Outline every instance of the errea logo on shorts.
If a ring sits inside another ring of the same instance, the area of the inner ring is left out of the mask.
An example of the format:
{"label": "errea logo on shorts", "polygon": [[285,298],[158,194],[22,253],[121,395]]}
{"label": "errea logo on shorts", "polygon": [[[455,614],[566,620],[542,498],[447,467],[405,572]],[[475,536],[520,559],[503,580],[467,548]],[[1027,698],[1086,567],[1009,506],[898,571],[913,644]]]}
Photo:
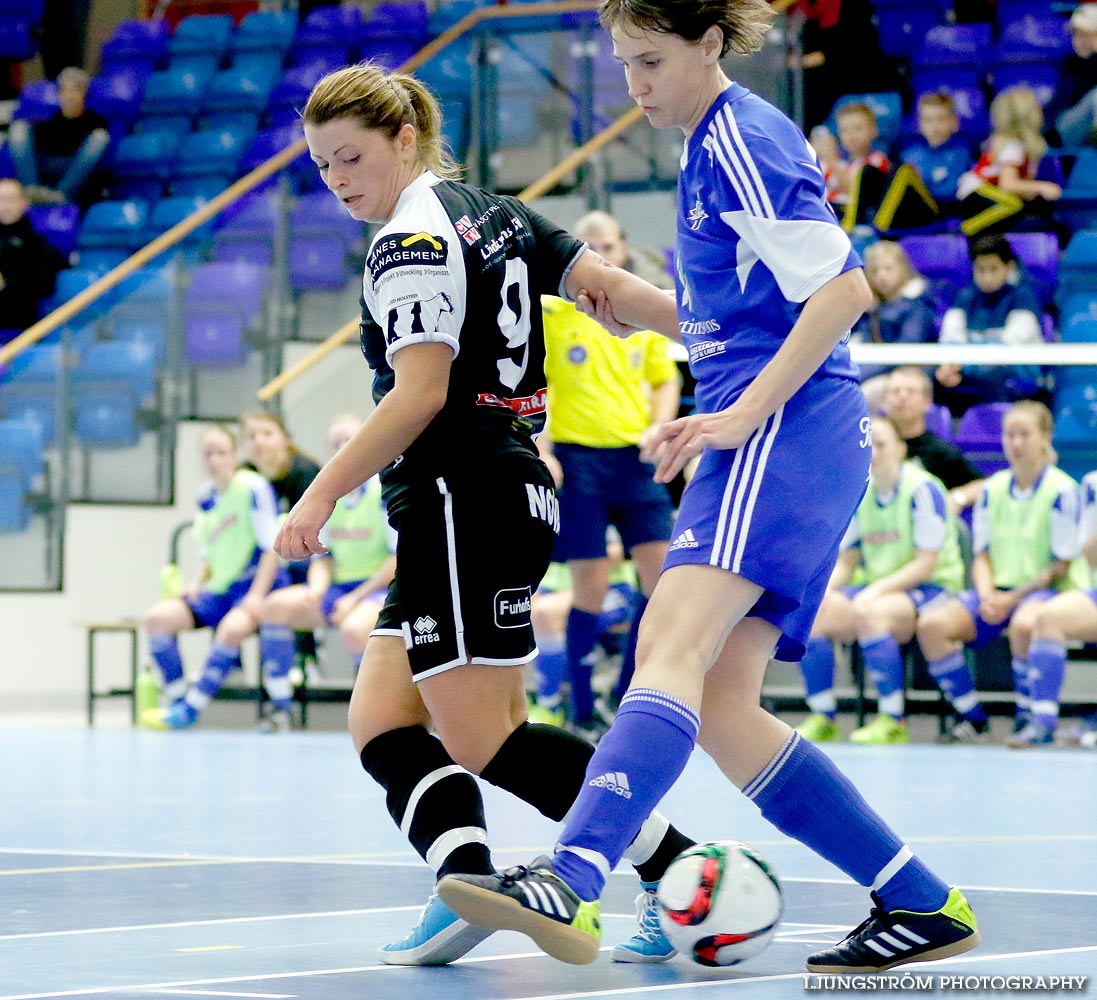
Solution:
{"label": "errea logo on shorts", "polygon": [[531,588],[527,587],[502,590],[496,593],[494,600],[494,613],[495,623],[498,628],[517,628],[526,627],[530,624],[531,600]]}
{"label": "errea logo on shorts", "polygon": [[437,626],[437,622],[429,616],[420,616],[413,624],[412,628],[415,633],[413,641],[415,645],[438,642],[440,641],[440,637],[436,630]]}

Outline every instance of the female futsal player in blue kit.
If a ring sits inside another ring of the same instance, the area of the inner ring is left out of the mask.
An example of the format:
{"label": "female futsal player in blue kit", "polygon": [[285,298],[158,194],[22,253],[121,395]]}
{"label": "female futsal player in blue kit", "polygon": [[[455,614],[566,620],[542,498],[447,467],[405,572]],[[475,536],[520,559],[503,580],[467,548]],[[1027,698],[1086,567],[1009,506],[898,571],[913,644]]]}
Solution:
{"label": "female futsal player in blue kit", "polygon": [[[846,527],[864,492],[870,454],[870,423],[845,341],[851,326],[872,301],[859,259],[826,202],[823,178],[804,135],[784,115],[724,75],[719,60],[729,51],[748,55],[762,46],[773,15],[764,0],[604,0],[600,12],[635,99],[655,127],[680,127],[687,136],[678,187],[677,279],[678,325],[697,383],[698,414],[666,424],[653,448],[658,480],[669,481],[696,454],[702,458],[683,499],[664,569],[641,625],[635,678],[612,727],[588,765],[583,790],[569,814],[554,854],[496,876],[451,875],[438,883],[442,899],[473,925],[522,930],[552,956],[574,963],[593,962],[599,944],[598,898],[626,843],[683,770],[696,740],[774,825],[873,890],[871,916],[837,945],[807,959],[815,972],[881,971],[899,964],[958,955],[979,943],[975,919],[963,895],[934,875],[884,822],[826,756],[758,704],[769,657],[799,659]],[[598,293],[585,305],[619,335],[640,324],[664,330],[661,317],[636,321],[634,305]]]}

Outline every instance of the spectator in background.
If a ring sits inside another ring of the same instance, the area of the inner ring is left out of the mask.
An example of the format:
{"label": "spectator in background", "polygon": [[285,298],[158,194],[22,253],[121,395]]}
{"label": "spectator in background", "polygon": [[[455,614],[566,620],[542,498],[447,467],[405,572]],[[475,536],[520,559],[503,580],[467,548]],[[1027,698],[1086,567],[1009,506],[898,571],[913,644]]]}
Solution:
{"label": "spectator in background", "polygon": [[1050,101],[1044,110],[1046,120],[1051,124],[1048,133],[1053,142],[1066,146],[1097,145],[1097,3],[1083,3],[1074,10],[1069,23],[1072,38],[1073,52],[1064,60]]}
{"label": "spectator in background", "polygon": [[866,0],[800,0],[799,7],[805,18],[801,36],[805,129],[809,131],[828,117],[835,102],[845,94],[890,91],[897,89],[898,79],[894,66],[882,53],[871,6]]}
{"label": "spectator in background", "polygon": [[10,341],[12,332],[19,333],[33,325],[39,317],[39,302],[54,291],[57,272],[66,266],[63,257],[46,239],[33,228],[27,215],[28,203],[23,187],[17,179],[0,179],[0,343]]}
{"label": "spectator in background", "polygon": [[957,447],[927,428],[926,418],[932,403],[932,382],[927,373],[918,367],[904,366],[895,369],[888,375],[883,404],[884,412],[897,427],[906,445],[907,460],[919,465],[944,483],[949,490],[948,499],[954,512],[970,507],[978,497],[983,481],[979,471]]}
{"label": "spectator in background", "polygon": [[[827,144],[823,153],[816,147],[827,183],[828,199],[840,205],[858,201],[858,192],[862,182],[864,169],[869,168],[885,178],[890,171],[890,162],[885,152],[872,147],[879,135],[875,113],[865,103],[853,102],[841,106],[836,114],[840,147]],[[882,194],[883,185],[874,185],[879,188],[878,194]]]}
{"label": "spectator in background", "polygon": [[1022,213],[1046,213],[1049,208],[1045,203],[1057,200],[1063,191],[1057,183],[1037,179],[1038,168],[1048,146],[1041,134],[1043,114],[1034,92],[1026,86],[1015,86],[1000,92],[991,103],[992,132],[975,167],[961,177],[957,189],[961,215],[966,219],[960,229],[969,238],[992,230],[1001,232]]}
{"label": "spectator in background", "polygon": [[110,141],[107,121],[99,114],[86,108],[85,101],[90,79],[85,71],[76,67],[67,67],[57,77],[60,107],[49,119],[34,124],[21,120],[14,121],[9,128],[9,142],[16,175],[26,189],[31,202],[58,204],[69,202],[88,203],[90,195],[88,185],[103,159]]}
{"label": "spectator in background", "polygon": [[959,134],[959,123],[952,97],[947,92],[925,93],[919,98],[917,107],[918,135],[903,151],[900,158],[902,163],[910,165],[918,174],[937,203],[954,201],[960,178],[972,167],[973,159],[969,145]]}
{"label": "spectator in background", "polygon": [[[864,343],[928,343],[937,341],[936,308],[925,281],[915,270],[898,242],[881,241],[868,246],[863,254],[866,277],[873,292],[873,305],[856,324],[852,335],[854,339]],[[882,409],[889,367],[881,365],[861,364],[862,388],[872,413]]]}
{"label": "spectator in background", "polygon": [[635,274],[659,288],[670,289],[674,287],[674,282],[668,272],[666,256],[660,251],[646,246],[629,244],[619,222],[609,213],[601,211],[590,211],[576,223],[576,234],[586,240],[591,249],[613,263]]}
{"label": "spectator in background", "polygon": [[[974,241],[970,247],[974,276],[973,283],[961,290],[943,320],[939,339],[942,344],[1037,344],[1043,342],[1040,318],[1041,307],[1035,292],[1027,281],[1021,281],[1012,247],[1004,236],[984,236]],[[1036,366],[966,365],[945,364],[938,367],[935,374],[937,401],[946,404],[957,417],[977,403],[1011,401],[1031,396],[1039,391],[1039,370]]]}

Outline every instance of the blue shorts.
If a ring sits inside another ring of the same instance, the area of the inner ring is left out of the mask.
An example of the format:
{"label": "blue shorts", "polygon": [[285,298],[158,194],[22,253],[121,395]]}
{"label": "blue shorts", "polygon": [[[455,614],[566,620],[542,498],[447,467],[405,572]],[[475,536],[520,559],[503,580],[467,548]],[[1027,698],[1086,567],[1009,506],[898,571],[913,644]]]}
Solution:
{"label": "blue shorts", "polygon": [[[225,592],[217,594],[207,591],[202,591],[193,598],[184,597],[198,628],[216,628],[228,612],[239,605],[247,594],[254,578],[254,567],[246,575],[234,581]],[[290,585],[289,576],[284,566],[279,566],[271,591]]]}
{"label": "blue shorts", "polygon": [[[954,595],[944,587],[930,583],[925,583],[905,592],[914,604],[916,612],[920,614],[926,610],[942,604]],[[842,587],[841,592],[846,596],[851,599],[863,589],[865,585]]]}
{"label": "blue shorts", "polygon": [[[341,597],[358,587],[363,581],[359,580],[331,584],[323,596],[320,609],[326,623],[332,625],[332,615],[335,603]],[[372,600],[382,605],[387,595],[387,586],[366,595],[362,600]]]}
{"label": "blue shorts", "polygon": [[[972,588],[956,595],[973,619],[976,630],[976,638],[966,645],[978,649],[992,642],[1006,631],[1012,618],[1012,614],[1000,623],[991,624],[982,619],[978,612],[980,602],[977,592]],[[1032,600],[1046,601],[1058,594],[1053,589],[1043,589],[1031,592],[1018,603],[1018,608]]]}
{"label": "blue shorts", "polygon": [[776,659],[799,661],[835,562],[844,533],[866,489],[871,440],[865,400],[857,383],[840,379],[824,378],[810,381],[737,450],[705,450],[694,476],[684,493],[664,568],[679,565],[713,565],[732,571],[765,589],[750,614],[774,624],[782,632],[774,655]]}
{"label": "blue shorts", "polygon": [[606,554],[606,528],[612,524],[617,528],[626,551],[641,543],[669,541],[673,510],[667,486],[653,482],[654,467],[641,461],[638,447],[597,448],[571,444],[555,444],[554,452],[563,469],[563,484],[558,494],[561,530],[553,554],[556,561],[603,558]]}

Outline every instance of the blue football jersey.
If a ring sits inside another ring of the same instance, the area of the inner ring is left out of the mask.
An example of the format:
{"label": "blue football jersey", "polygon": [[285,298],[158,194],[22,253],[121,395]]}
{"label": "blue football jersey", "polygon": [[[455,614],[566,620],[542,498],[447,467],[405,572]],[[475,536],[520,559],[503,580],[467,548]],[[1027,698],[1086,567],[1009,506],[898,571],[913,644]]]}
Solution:
{"label": "blue football jersey", "polygon": [[[687,141],[679,176],[676,260],[679,325],[697,387],[698,409],[709,413],[727,407],[776,353],[799,316],[804,302],[832,278],[862,264],[825,197],[825,184],[814,153],[800,129],[772,105],[734,83],[718,97]],[[849,355],[846,335],[815,375],[859,380],[859,374]]]}

